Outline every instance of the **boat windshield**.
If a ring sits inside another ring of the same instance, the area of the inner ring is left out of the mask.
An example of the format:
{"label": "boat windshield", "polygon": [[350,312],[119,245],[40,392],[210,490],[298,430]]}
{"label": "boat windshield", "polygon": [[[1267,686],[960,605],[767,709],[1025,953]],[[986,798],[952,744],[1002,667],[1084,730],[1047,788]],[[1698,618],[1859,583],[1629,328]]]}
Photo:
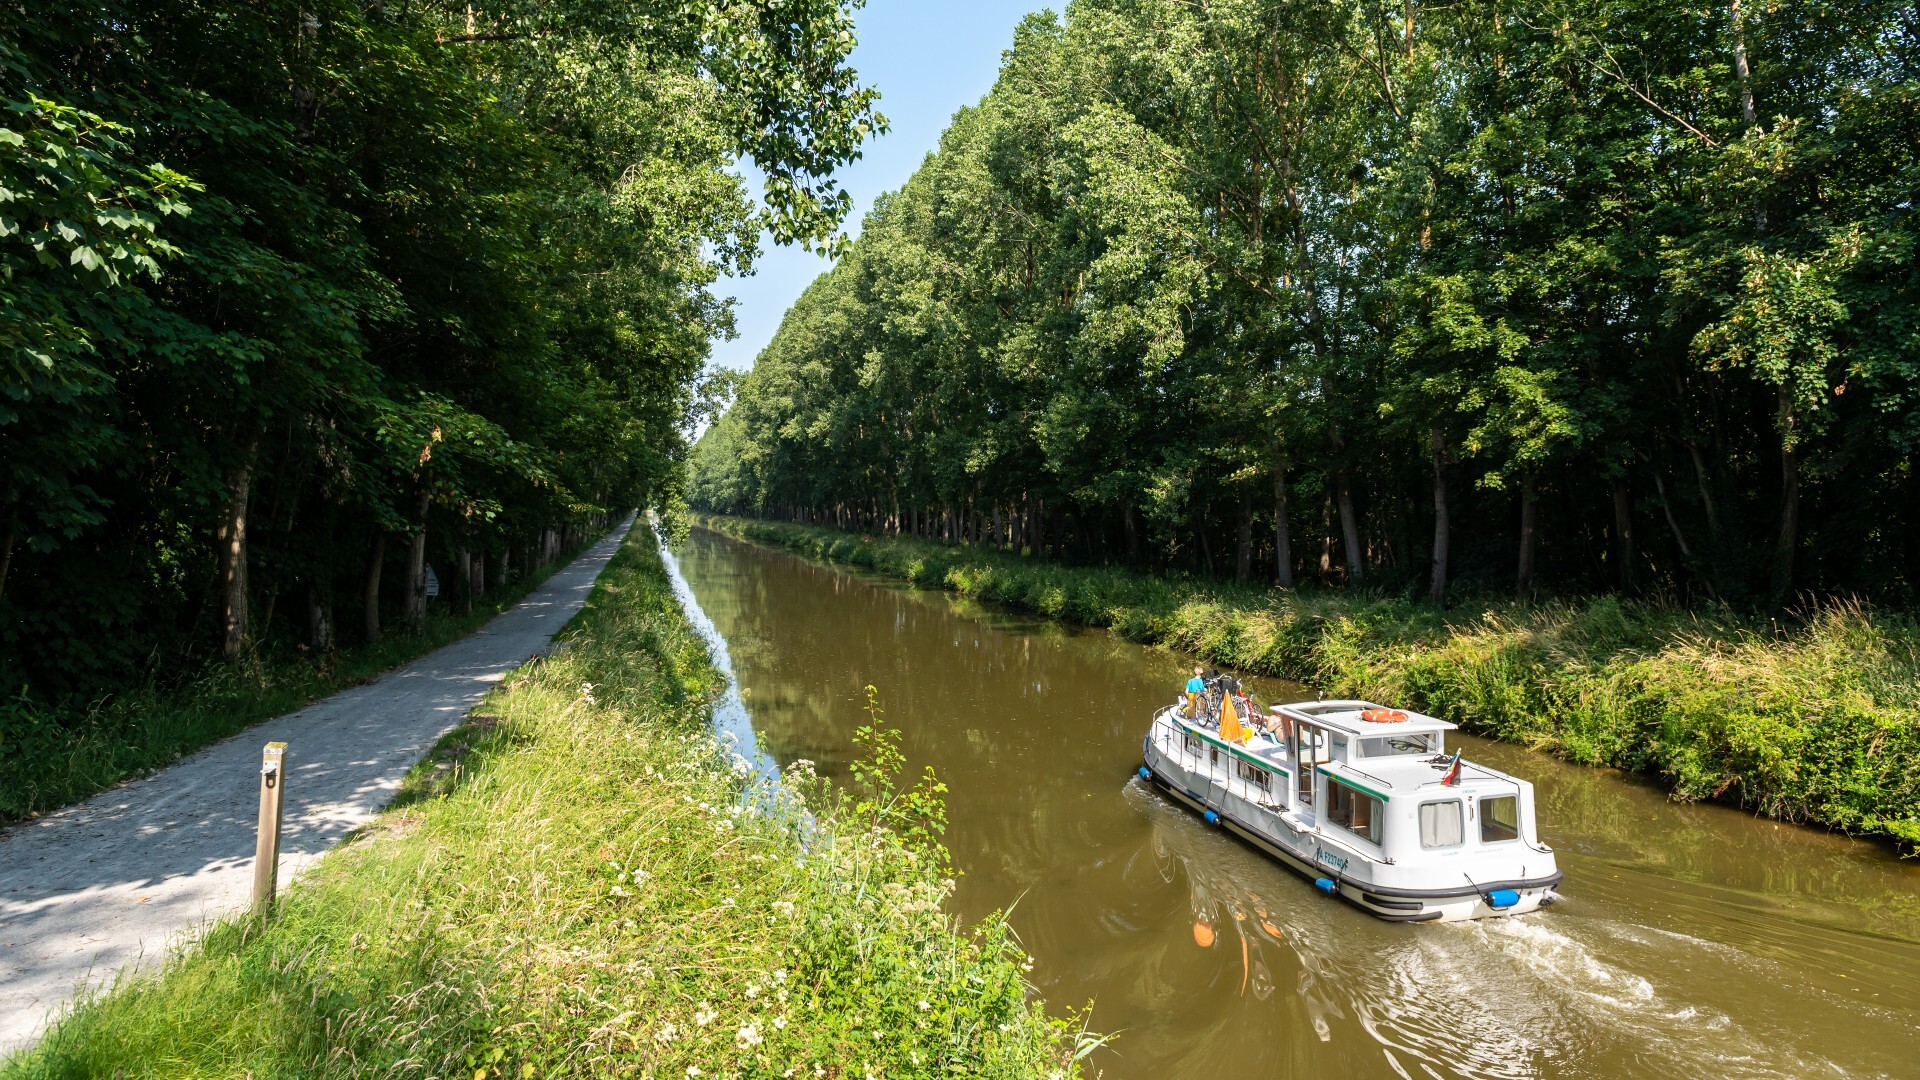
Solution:
{"label": "boat windshield", "polygon": [[1430,754],[1438,752],[1438,741],[1435,732],[1421,732],[1406,734],[1359,739],[1357,746],[1360,757],[1369,758]]}

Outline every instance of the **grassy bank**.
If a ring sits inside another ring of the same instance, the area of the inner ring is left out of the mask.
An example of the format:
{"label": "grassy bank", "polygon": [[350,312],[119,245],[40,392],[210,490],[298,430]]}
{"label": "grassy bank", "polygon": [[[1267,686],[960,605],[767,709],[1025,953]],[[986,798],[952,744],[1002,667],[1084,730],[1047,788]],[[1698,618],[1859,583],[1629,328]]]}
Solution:
{"label": "grassy bank", "polygon": [[986,549],[861,537],[834,529],[701,515],[699,524],[730,535],[1087,625],[1109,627],[1133,640],[1175,647],[1236,670],[1295,678],[1332,695],[1358,696],[1415,706],[1481,733],[1550,750],[1572,760],[1656,774],[1682,799],[1723,798],[1775,817],[1920,843],[1920,629],[1911,618],[1844,604],[1823,605],[1791,624],[1610,598],[1542,603],[1488,602],[1441,612],[1402,599],[1332,591],[1291,591],[1167,579],[1110,569],[1063,567]]}
{"label": "grassy bank", "polygon": [[927,824],[926,789],[898,793],[882,778],[855,805],[792,773],[792,790],[810,792],[811,819],[742,796],[746,783],[705,726],[721,678],[679,610],[644,528],[623,548],[556,654],[522,668],[412,774],[396,805],[289,891],[272,921],[224,923],[153,976],[136,977],[67,1018],[34,1052],[0,1069],[5,1077],[406,1075],[473,1078],[578,1075],[793,1077],[1042,1076],[1072,1073],[1073,1038],[1028,998],[1021,954],[1000,922],[962,933],[938,909],[945,888],[937,849],[909,849],[893,829]]}
{"label": "grassy bank", "polygon": [[23,700],[0,701],[0,825],[49,812],[165,765],[253,725],[311,703],[344,688],[365,682],[471,633],[525,597],[589,546],[591,541],[561,555],[532,576],[500,589],[474,603],[469,614],[433,611],[418,631],[391,632],[378,642],[316,656],[302,651],[252,652],[233,663],[215,662],[192,678],[152,685],[104,698],[82,715],[64,715]]}

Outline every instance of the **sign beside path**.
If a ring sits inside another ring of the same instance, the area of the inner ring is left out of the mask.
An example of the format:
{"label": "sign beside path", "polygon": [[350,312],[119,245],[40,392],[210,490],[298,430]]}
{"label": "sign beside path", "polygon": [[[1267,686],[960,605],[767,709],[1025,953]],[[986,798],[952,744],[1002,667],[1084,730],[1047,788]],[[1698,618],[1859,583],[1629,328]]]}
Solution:
{"label": "sign beside path", "polygon": [[579,609],[632,523],[630,519],[523,600],[473,633],[380,678],[248,729],[141,780],[0,833],[0,1054],[28,1045],[40,1035],[47,1021],[82,985],[99,987],[128,965],[157,963],[184,934],[246,908],[251,896],[262,742],[291,743],[279,876],[281,886],[389,802],[409,768],[513,668],[547,648],[553,636]]}

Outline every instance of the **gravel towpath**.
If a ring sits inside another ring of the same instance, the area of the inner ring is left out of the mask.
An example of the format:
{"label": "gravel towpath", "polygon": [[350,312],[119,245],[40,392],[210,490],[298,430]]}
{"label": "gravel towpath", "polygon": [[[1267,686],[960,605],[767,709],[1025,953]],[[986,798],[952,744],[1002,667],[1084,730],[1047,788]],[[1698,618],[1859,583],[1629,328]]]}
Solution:
{"label": "gravel towpath", "polygon": [[269,741],[287,741],[289,764],[280,871],[282,885],[388,803],[410,767],[512,669],[549,647],[553,635],[577,612],[629,527],[631,519],[515,606],[470,635],[393,672],[247,730],[147,777],[0,834],[0,1053],[29,1045],[80,987],[106,984],[124,967],[157,962],[187,934],[246,907],[251,889],[261,746]]}

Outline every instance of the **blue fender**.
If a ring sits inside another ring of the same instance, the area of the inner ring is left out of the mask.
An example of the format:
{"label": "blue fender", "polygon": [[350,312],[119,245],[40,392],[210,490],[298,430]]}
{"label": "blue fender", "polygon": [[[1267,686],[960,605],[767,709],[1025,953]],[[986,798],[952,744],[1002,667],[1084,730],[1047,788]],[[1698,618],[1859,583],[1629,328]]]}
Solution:
{"label": "blue fender", "polygon": [[1315,888],[1325,894],[1330,896],[1335,895],[1337,888],[1337,884],[1333,879],[1322,877],[1315,879],[1314,884]]}
{"label": "blue fender", "polygon": [[1220,818],[1219,814],[1212,810],[1206,810],[1203,814],[1203,818],[1209,825],[1216,825],[1220,824]]}
{"label": "blue fender", "polygon": [[1151,772],[1144,764],[1138,768],[1137,773],[1142,780],[1151,780]]}
{"label": "blue fender", "polygon": [[1489,906],[1497,910],[1516,906],[1520,901],[1520,895],[1517,891],[1508,889],[1491,890],[1486,896]]}

